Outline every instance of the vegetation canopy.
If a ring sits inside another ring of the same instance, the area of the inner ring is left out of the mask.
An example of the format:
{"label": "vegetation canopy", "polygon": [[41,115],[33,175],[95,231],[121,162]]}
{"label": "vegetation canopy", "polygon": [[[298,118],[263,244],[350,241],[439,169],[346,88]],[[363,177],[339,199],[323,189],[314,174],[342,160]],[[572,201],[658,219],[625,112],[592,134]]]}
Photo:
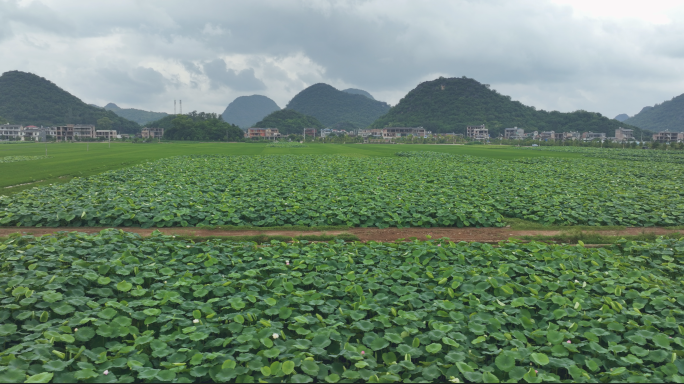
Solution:
{"label": "vegetation canopy", "polygon": [[271,99],[265,96],[259,95],[252,95],[250,96],[240,96],[228,105],[222,115],[224,121],[238,126],[243,129],[246,129],[254,126],[254,124],[260,121],[273,112],[280,110],[280,107]]}
{"label": "vegetation canopy", "polygon": [[329,85],[320,83],[311,86],[297,94],[288,104],[286,108],[314,117],[326,126],[330,126],[343,122],[349,122],[359,127],[365,127],[386,113],[390,108],[388,104],[368,97],[357,92],[351,93],[344,91],[340,91]]}
{"label": "vegetation canopy", "polygon": [[173,116],[171,127],[165,130],[163,139],[170,140],[214,141],[242,141],[244,138],[244,132],[237,126],[227,123],[222,120],[221,116],[214,113],[194,112],[184,115]]}
{"label": "vegetation canopy", "polygon": [[632,117],[625,120],[625,123],[633,125],[651,131],[658,132],[668,130],[672,132],[680,132],[684,131],[684,93],[660,104],[657,104],[653,107],[644,107],[641,112]]}
{"label": "vegetation canopy", "polygon": [[132,108],[121,108],[113,103],[109,103],[103,109],[111,111],[117,115],[121,117],[135,122],[141,125],[144,125],[150,122],[158,120],[168,115],[167,113],[161,112],[156,112],[148,111]]}
{"label": "vegetation canopy", "polygon": [[451,132],[465,134],[467,126],[471,126],[485,124],[493,138],[504,133],[504,129],[514,127],[523,128],[526,132],[537,131],[548,131],[563,132],[576,131],[583,132],[588,131],[606,133],[607,136],[614,136],[615,129],[622,127],[635,129],[637,138],[641,129],[605,117],[598,113],[579,111],[568,113],[553,111],[536,110],[497,92],[475,80],[464,78],[442,78],[421,83],[404,97],[386,114],[373,123],[371,128],[400,127],[414,127],[421,126],[435,133]]}
{"label": "vegetation canopy", "polygon": [[429,152],[404,152],[393,158],[376,158],[329,155],[193,156],[169,158],[85,178],[76,178],[65,184],[34,188],[0,199],[0,224],[24,226],[127,226],[160,227],[214,225],[276,226],[291,225],[311,226],[344,225],[359,227],[482,227],[503,226],[504,217],[518,218],[545,224],[572,225],[674,226],[684,224],[684,201],[681,191],[683,170],[680,164],[644,161],[613,161],[591,158],[566,159],[543,157],[503,160]]}
{"label": "vegetation canopy", "polygon": [[304,128],[310,128],[321,129],[325,127],[322,123],[315,118],[289,109],[284,109],[271,113],[262,120],[253,125],[254,127],[265,128],[278,128],[280,135],[288,135],[293,134],[302,136]]}
{"label": "vegetation canopy", "polygon": [[136,123],[118,116],[113,112],[89,105],[45,79],[34,74],[17,71],[4,72],[0,78],[0,115],[10,120],[15,124],[53,126],[67,124],[96,124],[99,119],[106,117],[112,122],[112,128],[121,133],[140,133],[140,126]]}
{"label": "vegetation canopy", "polygon": [[551,246],[541,243],[503,243],[497,248],[487,244],[438,241],[395,243],[283,243],[275,241],[265,245],[211,240],[200,244],[158,234],[147,238],[111,229],[94,235],[74,233],[40,237],[14,237],[0,244],[0,298],[0,339],[4,345],[0,380],[4,382],[341,382],[519,382],[683,382],[684,328],[681,324],[684,294],[681,282],[684,239],[649,243],[623,241],[607,249],[588,249],[581,246]]}

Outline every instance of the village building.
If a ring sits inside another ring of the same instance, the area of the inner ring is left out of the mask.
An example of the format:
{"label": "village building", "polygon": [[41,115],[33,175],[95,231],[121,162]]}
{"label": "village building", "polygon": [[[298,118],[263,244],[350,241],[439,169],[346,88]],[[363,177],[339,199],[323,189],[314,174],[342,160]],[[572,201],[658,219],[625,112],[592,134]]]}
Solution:
{"label": "village building", "polygon": [[254,128],[249,128],[245,134],[245,138],[256,139],[262,138],[269,139],[275,139],[281,136],[277,128],[256,128],[252,127]]}
{"label": "village building", "polygon": [[486,140],[490,138],[490,136],[487,129],[484,124],[483,125],[477,126],[467,126],[466,131],[466,137],[471,138],[475,140]]}
{"label": "village building", "polygon": [[151,138],[162,138],[164,134],[164,128],[152,128],[144,127],[141,132],[141,134],[142,138],[146,139]]}

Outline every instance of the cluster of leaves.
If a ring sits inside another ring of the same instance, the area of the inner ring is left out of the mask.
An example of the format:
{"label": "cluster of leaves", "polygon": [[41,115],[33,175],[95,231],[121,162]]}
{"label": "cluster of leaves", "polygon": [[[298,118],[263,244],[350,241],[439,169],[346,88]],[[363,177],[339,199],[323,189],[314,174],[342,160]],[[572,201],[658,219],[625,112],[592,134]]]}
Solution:
{"label": "cluster of leaves", "polygon": [[137,123],[118,116],[114,113],[95,106],[88,105],[51,82],[34,74],[17,71],[7,71],[0,76],[0,115],[12,120],[14,124],[48,126],[66,124],[97,124],[97,120],[107,116],[112,122],[112,128],[121,133],[139,133],[141,128]]}
{"label": "cluster of leaves", "polygon": [[683,131],[682,126],[684,119],[684,93],[660,104],[657,104],[653,107],[644,107],[639,113],[632,117],[625,120],[625,123],[656,132],[668,130],[674,132],[679,132]]}
{"label": "cluster of leaves", "polygon": [[319,83],[306,88],[294,97],[288,104],[286,108],[291,109],[306,115],[313,116],[326,126],[332,126],[338,123],[347,122],[359,127],[366,127],[385,114],[390,110],[390,106],[385,102],[377,101],[364,95],[340,91],[327,84]]}
{"label": "cluster of leaves", "polygon": [[669,151],[663,151],[623,148],[602,148],[580,147],[569,146],[567,147],[549,147],[541,146],[532,148],[528,147],[521,147],[518,149],[528,150],[561,152],[574,153],[580,153],[587,157],[600,158],[604,159],[649,162],[684,164],[684,152],[671,150]]}
{"label": "cluster of leaves", "polygon": [[276,143],[271,143],[266,145],[266,147],[283,148],[298,148],[307,147],[307,145],[297,142],[274,142]]}
{"label": "cluster of leaves", "polygon": [[112,111],[118,116],[135,122],[141,125],[154,121],[158,120],[164,117],[168,116],[168,114],[163,112],[156,112],[148,111],[132,108],[121,108],[113,103],[109,103],[103,108],[106,110]]}
{"label": "cluster of leaves", "polygon": [[640,133],[640,129],[608,118],[598,113],[579,111],[568,113],[539,110],[525,105],[506,96],[500,94],[475,80],[465,78],[442,78],[421,83],[404,97],[386,114],[373,123],[371,128],[383,128],[389,126],[421,126],[435,133],[450,132],[465,134],[467,126],[485,124],[491,136],[496,137],[504,133],[504,129],[516,126],[527,131],[550,131],[563,132],[576,131],[583,132],[588,131],[605,133],[612,137],[616,128],[621,127],[631,128]]}
{"label": "cluster of leaves", "polygon": [[243,129],[252,127],[258,122],[271,113],[281,109],[272,99],[262,95],[252,95],[250,96],[240,96],[228,105],[222,115],[224,121],[238,126]]}
{"label": "cluster of leaves", "polygon": [[214,241],[196,244],[157,234],[147,238],[113,229],[93,235],[74,233],[39,238],[17,236],[0,244],[1,327],[0,378],[3,382],[47,382],[157,382],[313,382],[363,381],[370,382],[442,382],[450,380],[477,382],[523,381],[545,382],[680,382],[684,380],[683,291],[681,282],[684,239],[646,243],[624,242],[609,249],[510,243],[494,246],[476,243],[421,242],[401,243],[274,243],[259,248],[256,244]]}
{"label": "cluster of leaves", "polygon": [[169,140],[213,141],[231,141],[229,142],[242,141],[244,138],[244,132],[237,126],[224,122],[221,116],[214,113],[198,113],[194,111],[186,115],[170,116],[161,120],[169,120],[171,124],[171,128],[166,128],[164,124],[158,124],[165,128],[164,135],[164,139]]}
{"label": "cluster of leaves", "polygon": [[305,128],[310,128],[321,129],[325,127],[322,123],[312,116],[308,116],[290,109],[284,109],[273,112],[264,118],[264,119],[254,124],[254,127],[263,128],[278,128],[280,135],[288,135],[293,134],[298,135],[302,135]]}
{"label": "cluster of leaves", "polygon": [[343,225],[362,227],[502,226],[504,216],[544,223],[594,225],[667,226],[684,224],[684,203],[681,187],[684,168],[677,164],[650,162],[612,162],[588,158],[566,159],[543,157],[533,159],[503,160],[425,152],[417,152],[391,158],[358,158],[334,155],[194,156],[175,157],[84,178],[76,178],[66,184],[38,187],[0,198],[0,224],[23,226],[159,226],[236,225],[267,226],[300,225],[306,226]]}
{"label": "cluster of leaves", "polygon": [[10,156],[0,157],[0,164],[3,163],[10,163],[24,161],[39,160],[49,158],[52,156],[38,155],[40,156]]}

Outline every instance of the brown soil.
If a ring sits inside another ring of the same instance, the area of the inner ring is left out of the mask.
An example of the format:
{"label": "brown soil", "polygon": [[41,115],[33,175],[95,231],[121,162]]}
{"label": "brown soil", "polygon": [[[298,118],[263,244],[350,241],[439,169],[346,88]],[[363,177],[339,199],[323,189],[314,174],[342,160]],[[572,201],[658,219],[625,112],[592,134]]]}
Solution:
{"label": "brown soil", "polygon": [[[532,236],[552,236],[559,235],[561,231],[527,230],[512,230],[508,228],[387,228],[383,229],[375,228],[352,228],[345,230],[323,231],[297,231],[277,230],[261,231],[247,230],[243,231],[212,229],[188,228],[140,228],[122,227],[117,229],[136,233],[146,236],[157,230],[167,235],[178,235],[203,237],[212,236],[252,236],[265,235],[269,236],[278,235],[292,237],[304,235],[337,235],[345,233],[355,235],[362,241],[392,242],[401,239],[407,239],[416,238],[424,241],[429,234],[433,240],[446,237],[453,241],[497,242],[506,240],[511,237]],[[75,231],[89,233],[96,233],[106,228],[96,227],[70,227],[48,228],[22,227],[5,227],[0,229],[0,238],[15,233],[21,233],[39,236],[62,231]],[[670,230],[662,228],[649,227],[651,228],[627,228],[623,230],[603,230],[599,232],[603,235],[638,235],[646,233],[653,233],[657,235],[662,235],[675,233],[684,234],[684,230]]]}

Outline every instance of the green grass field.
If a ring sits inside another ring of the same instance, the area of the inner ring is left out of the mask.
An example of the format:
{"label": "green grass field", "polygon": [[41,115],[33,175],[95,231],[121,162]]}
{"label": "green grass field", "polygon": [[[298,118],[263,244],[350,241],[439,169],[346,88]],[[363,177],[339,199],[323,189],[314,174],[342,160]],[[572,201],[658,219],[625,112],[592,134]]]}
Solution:
{"label": "green grass field", "polygon": [[443,145],[391,145],[357,144],[309,144],[304,148],[273,148],[261,143],[185,143],[181,142],[142,144],[114,142],[111,147],[106,143],[39,143],[0,144],[0,158],[7,156],[34,156],[45,155],[47,149],[48,159],[3,164],[0,173],[0,195],[9,195],[35,186],[67,182],[73,178],[97,174],[110,170],[124,168],[150,160],[180,155],[201,154],[244,155],[277,154],[338,154],[361,157],[378,156],[391,156],[400,151],[431,151],[506,159],[547,156],[554,157],[580,157],[582,154],[557,152],[525,151],[506,146],[492,145],[487,146]]}

